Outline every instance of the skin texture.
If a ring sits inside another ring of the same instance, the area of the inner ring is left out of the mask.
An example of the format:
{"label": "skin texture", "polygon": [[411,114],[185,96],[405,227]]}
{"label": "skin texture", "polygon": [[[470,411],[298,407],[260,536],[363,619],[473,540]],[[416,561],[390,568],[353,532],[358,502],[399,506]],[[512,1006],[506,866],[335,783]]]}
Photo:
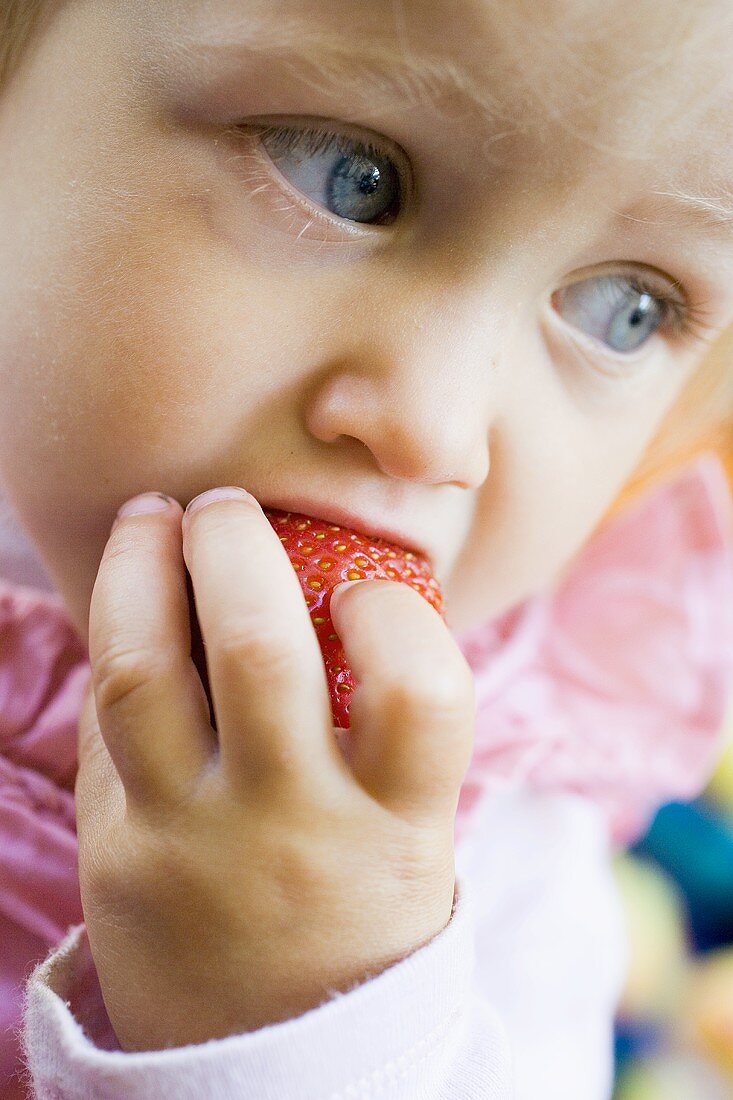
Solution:
{"label": "skin texture", "polygon": [[[707,194],[707,181],[729,179],[730,15],[724,4],[699,4],[689,29],[682,4],[613,3],[608,34],[600,33],[597,3],[577,3],[567,25],[561,5],[543,5],[539,35],[518,34],[531,9],[519,5],[455,4],[404,4],[401,24],[384,0],[343,25],[340,3],[238,4],[215,2],[116,5],[97,1],[63,5],[0,104],[0,147],[6,151],[0,200],[3,261],[0,307],[0,482],[86,637],[90,593],[114,512],[135,492],[162,490],[183,503],[216,485],[242,485],[264,503],[287,491],[391,518],[433,547],[453,627],[475,625],[549,582],[578,549],[621,487],[704,351],[702,344],[657,340],[634,370],[579,345],[540,302],[575,271],[614,262],[649,264],[680,282],[720,331],[733,315],[732,253],[725,225],[701,226],[684,212],[662,212],[650,192],[680,187]],[[422,195],[410,219],[377,238],[311,227],[290,196],[255,191],[242,146],[221,136],[232,119],[282,112],[341,120],[395,139],[409,155]],[[356,26],[392,50],[400,39],[473,68],[482,91],[499,105],[488,120],[453,92],[440,105],[406,106],[358,91],[358,81],[342,76],[331,94],[266,52],[232,53],[251,21],[271,34],[297,17],[341,39]],[[224,45],[196,53],[193,43],[209,38]],[[490,157],[476,166],[477,147]]]}
{"label": "skin texture", "polygon": [[[712,340],[733,321],[733,237],[723,209],[733,170],[730,142],[733,29],[727,3],[493,4],[485,0],[352,4],[341,0],[108,2],[81,0],[61,5],[0,100],[0,240],[0,484],[58,586],[92,657],[94,688],[82,721],[77,795],[82,893],[90,938],[110,1016],[126,1049],[195,1041],[291,1015],[430,939],[451,916],[453,813],[471,747],[471,683],[452,636],[416,595],[367,584],[348,590],[342,602],[344,641],[363,673],[358,750],[347,773],[333,751],[319,670],[294,582],[276,605],[289,564],[256,506],[220,503],[210,528],[181,528],[181,506],[212,486],[243,485],[264,505],[298,494],[398,525],[432,553],[453,630],[466,630],[553,582],[592,532],[704,359],[705,341],[661,330],[633,358],[615,355],[559,317],[549,297],[567,281],[640,265],[679,285]],[[356,231],[304,204],[234,123],[277,113],[383,135],[402,149],[415,183],[407,210],[394,225]],[[187,656],[184,559],[206,612],[207,657],[223,671],[212,686],[223,742],[271,746],[261,759],[216,773],[202,690]],[[469,74],[428,103],[424,79],[396,97],[364,85],[354,45],[410,56],[419,74],[437,57]],[[126,520],[108,542],[110,523],[123,501],[149,489],[175,498],[168,513]],[[320,746],[305,783],[298,767],[295,714],[310,714],[309,746]],[[413,657],[396,679],[383,664],[377,638],[391,633]],[[275,41],[284,26],[320,60],[305,67]],[[285,690],[283,675],[307,656],[308,685]],[[263,583],[240,550],[260,539]],[[251,988],[224,991],[233,966],[252,977]],[[702,195],[708,209],[660,198],[659,192]],[[252,681],[243,671],[253,662],[270,676]],[[291,874],[305,885],[285,904]],[[165,1006],[178,1000],[181,1018],[164,1019]],[[239,842],[251,845],[243,882]]]}

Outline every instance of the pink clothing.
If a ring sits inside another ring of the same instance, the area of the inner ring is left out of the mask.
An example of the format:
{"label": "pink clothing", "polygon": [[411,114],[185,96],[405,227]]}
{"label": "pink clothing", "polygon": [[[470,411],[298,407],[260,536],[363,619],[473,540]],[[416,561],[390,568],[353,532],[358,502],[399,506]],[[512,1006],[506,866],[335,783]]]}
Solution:
{"label": "pink clothing", "polygon": [[435,939],[386,972],[292,1021],[199,1046],[142,1054],[120,1053],[104,1009],[86,936],[78,889],[73,788],[76,763],[76,720],[89,673],[87,655],[54,592],[0,578],[0,1096],[11,1098],[10,1075],[20,1068],[23,1045],[38,1097],[241,1097],[345,1100],[352,1097],[567,1097],[606,1100],[611,1090],[613,1013],[623,978],[624,950],[620,913],[609,867],[610,846],[631,840],[663,801],[696,796],[712,768],[733,681],[733,505],[718,458],[708,454],[597,533],[553,592],[536,597],[458,640],[476,676],[478,707],[474,756],[462,791],[456,823],[457,904],[451,922]]}

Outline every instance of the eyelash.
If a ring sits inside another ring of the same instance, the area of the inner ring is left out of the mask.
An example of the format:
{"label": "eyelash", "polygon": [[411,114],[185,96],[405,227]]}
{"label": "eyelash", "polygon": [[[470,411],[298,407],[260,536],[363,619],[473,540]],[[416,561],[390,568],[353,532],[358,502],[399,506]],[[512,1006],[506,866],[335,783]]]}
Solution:
{"label": "eyelash", "polygon": [[257,131],[259,137],[273,137],[280,153],[290,153],[297,151],[304,151],[311,156],[336,152],[344,156],[357,150],[368,155],[380,155],[385,151],[369,140],[349,138],[342,134],[313,127],[306,128],[270,125],[261,127]]}
{"label": "eyelash", "polygon": [[[711,342],[711,324],[707,319],[710,314],[704,303],[694,304],[684,299],[681,285],[676,282],[671,284],[654,278],[650,271],[637,270],[632,272],[619,271],[619,275],[627,279],[630,287],[638,294],[651,296],[661,303],[669,319],[666,323],[667,331],[672,338],[681,342]],[[284,123],[237,126],[238,132],[247,131],[256,135],[261,143],[262,137],[269,137],[280,154],[292,154],[295,150],[312,156],[334,152],[342,156],[352,155],[356,152],[368,156],[385,155],[385,148],[366,137],[357,138],[319,127],[288,126]],[[336,215],[324,210],[323,216],[337,223],[344,221]],[[404,168],[395,160],[404,189]],[[262,153],[274,164],[271,154],[261,146]],[[379,225],[359,227],[363,229],[380,230]]]}
{"label": "eyelash", "polygon": [[[365,242],[369,236],[374,241],[379,240],[391,224],[359,223],[343,219],[298,190],[278,168],[277,159],[296,150],[312,155],[334,152],[342,155],[389,156],[398,171],[401,197],[404,207],[408,205],[412,187],[412,176],[403,154],[388,141],[374,143],[362,132],[351,136],[319,126],[289,126],[286,121],[254,120],[236,123],[225,128],[224,135],[234,140],[237,153],[228,158],[229,163],[238,162],[240,183],[251,197],[261,195],[269,203],[275,215],[288,218],[287,230],[298,242],[311,228],[328,236],[309,236],[309,242],[342,241],[345,236]],[[263,139],[270,138],[270,149],[266,148]]]}
{"label": "eyelash", "polygon": [[[667,327],[671,336],[679,341],[704,342],[709,341],[711,325],[707,320],[710,314],[703,303],[694,304],[682,299],[668,285],[663,285],[649,273],[637,270],[633,272],[619,272],[620,276],[627,279],[630,286],[636,293],[654,298],[662,304],[668,317]],[[672,286],[682,295],[682,288],[676,281]]]}

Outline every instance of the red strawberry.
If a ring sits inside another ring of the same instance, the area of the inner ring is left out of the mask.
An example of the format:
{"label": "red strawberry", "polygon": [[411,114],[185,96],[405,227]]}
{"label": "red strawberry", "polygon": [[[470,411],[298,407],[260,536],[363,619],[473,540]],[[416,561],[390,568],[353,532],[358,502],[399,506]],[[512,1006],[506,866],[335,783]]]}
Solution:
{"label": "red strawberry", "polygon": [[416,590],[444,617],[442,593],[426,559],[378,537],[372,537],[304,515],[264,509],[265,514],[280,538],[300,581],[324,659],[335,725],[348,730],[350,696],[356,685],[351,671],[347,664],[344,649],[334,629],[329,610],[332,591],[339,583],[350,580],[375,579],[404,582]]}
{"label": "red strawberry", "polygon": [[[344,580],[375,579],[404,582],[420,593],[444,618],[442,593],[426,559],[378,537],[372,537],[307,516],[268,509],[263,511],[281,540],[300,581],[323,655],[335,726],[349,730],[349,701],[356,684],[346,660],[344,649],[334,630],[329,611],[332,590]],[[212,727],[217,729],[211,695],[204,647],[197,615],[191,577],[186,573],[191,635],[191,656],[203,684],[208,702]]]}

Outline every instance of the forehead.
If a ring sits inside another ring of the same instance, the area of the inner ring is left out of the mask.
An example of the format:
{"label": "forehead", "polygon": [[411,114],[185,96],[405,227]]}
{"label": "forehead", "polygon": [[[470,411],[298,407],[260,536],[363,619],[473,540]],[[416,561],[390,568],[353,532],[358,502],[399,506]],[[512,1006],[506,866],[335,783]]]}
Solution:
{"label": "forehead", "polygon": [[[360,59],[384,75],[384,86],[399,72],[405,74],[405,98],[419,85],[421,70],[427,91],[461,100],[472,125],[530,138],[567,154],[571,146],[587,161],[634,172],[640,181],[673,188],[691,184],[728,198],[725,180],[733,181],[733,151],[729,136],[733,120],[733,4],[727,0],[371,0],[166,0],[155,6],[136,0],[144,20],[154,6],[158,31],[178,36],[178,45],[214,60],[234,57],[238,48],[285,51],[307,58],[323,78],[343,82],[350,66],[357,86]],[[371,82],[368,93],[374,102],[375,82]]]}

